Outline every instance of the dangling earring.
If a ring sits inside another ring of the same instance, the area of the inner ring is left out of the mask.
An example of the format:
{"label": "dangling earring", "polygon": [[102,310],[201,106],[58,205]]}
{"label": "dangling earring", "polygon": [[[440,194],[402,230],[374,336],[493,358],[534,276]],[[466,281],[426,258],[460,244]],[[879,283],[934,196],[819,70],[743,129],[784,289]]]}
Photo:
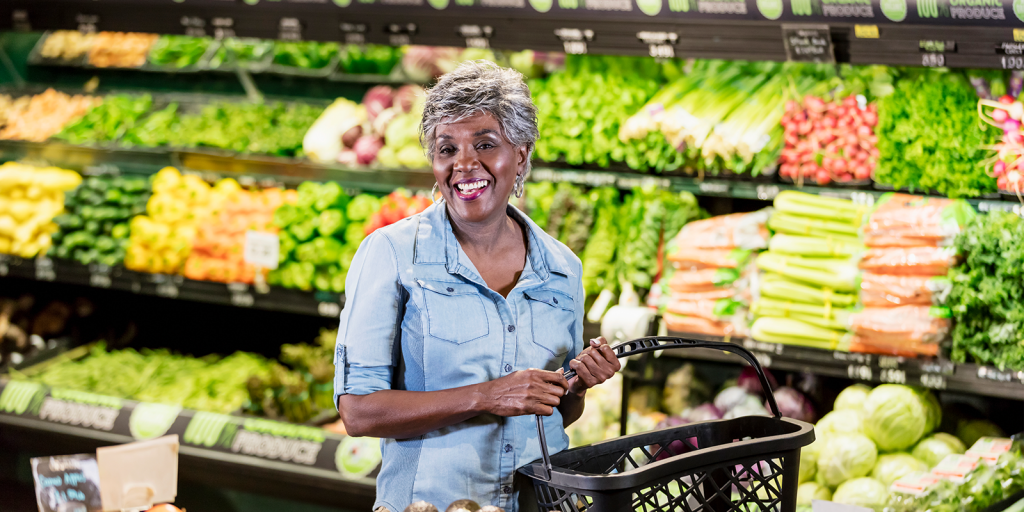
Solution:
{"label": "dangling earring", "polygon": [[[438,202],[437,198],[438,188],[438,184],[436,181],[431,190],[431,197],[432,203],[437,204]],[[443,202],[443,198],[442,196],[442,200]]]}
{"label": "dangling earring", "polygon": [[524,175],[517,175],[514,185],[514,194],[516,198],[521,198],[524,192]]}

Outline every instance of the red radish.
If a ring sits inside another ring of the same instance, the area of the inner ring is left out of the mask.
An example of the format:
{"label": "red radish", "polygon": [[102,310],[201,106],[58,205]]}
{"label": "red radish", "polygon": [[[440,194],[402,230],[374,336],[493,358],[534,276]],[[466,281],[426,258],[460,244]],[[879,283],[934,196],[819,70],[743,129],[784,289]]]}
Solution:
{"label": "red radish", "polygon": [[854,176],[859,180],[866,180],[871,178],[871,171],[869,167],[865,165],[858,165],[854,170]]}
{"label": "red radish", "polygon": [[842,173],[844,174],[839,175],[839,181],[842,182],[847,182],[852,181],[853,178],[854,177],[847,173]]}
{"label": "red radish", "polygon": [[872,135],[872,131],[871,128],[865,125],[858,126],[857,133],[861,138],[866,138]]}
{"label": "red radish", "polygon": [[835,159],[833,163],[832,169],[836,172],[843,172],[847,170],[847,164],[846,160],[842,159]]}
{"label": "red radish", "polygon": [[827,171],[821,170],[816,175],[816,182],[820,185],[826,185],[831,182],[831,178]]}
{"label": "red radish", "polygon": [[1001,161],[997,161],[993,167],[993,173],[996,177],[1001,176],[1005,173],[1006,166],[1005,162]]}
{"label": "red radish", "polygon": [[850,107],[857,107],[858,103],[856,97],[852,96],[849,96],[843,100],[843,105],[849,108]]}
{"label": "red radish", "polygon": [[1009,95],[1004,95],[1000,97],[998,101],[1003,104],[1009,105],[1013,103],[1014,102],[1014,98]]}
{"label": "red radish", "polygon": [[878,121],[878,117],[876,113],[870,110],[869,110],[864,113],[863,117],[865,124],[870,127],[875,127]]}
{"label": "red radish", "polygon": [[1005,122],[1009,117],[1008,112],[1003,109],[998,108],[993,110],[991,115],[994,121],[1001,123]]}

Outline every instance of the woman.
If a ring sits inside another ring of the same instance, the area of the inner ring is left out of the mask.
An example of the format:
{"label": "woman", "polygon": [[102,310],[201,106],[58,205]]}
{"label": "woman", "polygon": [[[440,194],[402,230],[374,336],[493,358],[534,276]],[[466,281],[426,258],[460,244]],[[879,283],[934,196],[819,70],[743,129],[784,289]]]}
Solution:
{"label": "woman", "polygon": [[[377,481],[376,507],[399,512],[412,502],[423,500],[442,508],[462,497],[516,512],[518,491],[513,482],[516,469],[541,457],[533,414],[542,415],[551,452],[565,450],[569,441],[563,429],[582,414],[586,390],[607,380],[621,367],[604,339],[592,340],[585,350],[582,343],[583,295],[580,259],[508,203],[511,195],[521,196],[537,136],[536,109],[520,73],[482,61],[464,63],[441,79],[428,93],[420,131],[442,199],[420,214],[374,232],[362,242],[349,271],[335,359],[335,394],[342,420],[351,435],[382,437],[383,462]],[[567,382],[562,373],[571,367],[579,375]]]}

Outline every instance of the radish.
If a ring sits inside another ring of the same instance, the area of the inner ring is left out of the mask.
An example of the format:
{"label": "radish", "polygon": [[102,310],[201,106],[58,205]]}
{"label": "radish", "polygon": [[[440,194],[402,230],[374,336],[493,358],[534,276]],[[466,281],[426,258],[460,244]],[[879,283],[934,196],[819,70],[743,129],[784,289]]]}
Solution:
{"label": "radish", "polygon": [[991,114],[993,120],[999,123],[1005,123],[1009,117],[1008,112],[1003,109],[994,109]]}
{"label": "radish", "polygon": [[817,184],[823,186],[828,184],[832,181],[827,171],[822,170],[816,173],[816,180]]}
{"label": "radish", "polygon": [[1006,163],[1002,161],[997,161],[993,167],[993,174],[996,176],[1002,176],[1005,172],[1006,167]]}
{"label": "radish", "polygon": [[858,165],[854,170],[854,176],[859,180],[866,180],[871,178],[871,170],[868,166],[864,165]]}

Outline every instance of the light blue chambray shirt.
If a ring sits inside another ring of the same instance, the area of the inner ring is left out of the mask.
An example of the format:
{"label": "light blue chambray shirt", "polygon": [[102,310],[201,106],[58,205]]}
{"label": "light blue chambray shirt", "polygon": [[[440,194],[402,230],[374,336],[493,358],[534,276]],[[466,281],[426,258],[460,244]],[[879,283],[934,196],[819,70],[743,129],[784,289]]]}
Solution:
{"label": "light blue chambray shirt", "polygon": [[[340,394],[366,395],[382,389],[434,391],[487,382],[520,370],[539,368],[553,371],[563,367],[583,349],[582,330],[584,299],[579,258],[511,205],[508,211],[528,227],[528,255],[522,275],[507,299],[487,286],[453,234],[443,201],[418,214],[376,231],[362,242],[353,260],[346,283],[346,303],[341,315],[336,351],[335,403]],[[382,439],[383,464],[377,479],[377,498],[374,507],[399,512],[414,501],[425,500],[443,510],[454,500],[466,498],[517,512],[518,489],[512,487],[516,469],[541,457],[534,416],[504,417],[484,414],[458,424],[407,440]],[[552,454],[569,446],[558,410],[544,420],[546,437]]]}

